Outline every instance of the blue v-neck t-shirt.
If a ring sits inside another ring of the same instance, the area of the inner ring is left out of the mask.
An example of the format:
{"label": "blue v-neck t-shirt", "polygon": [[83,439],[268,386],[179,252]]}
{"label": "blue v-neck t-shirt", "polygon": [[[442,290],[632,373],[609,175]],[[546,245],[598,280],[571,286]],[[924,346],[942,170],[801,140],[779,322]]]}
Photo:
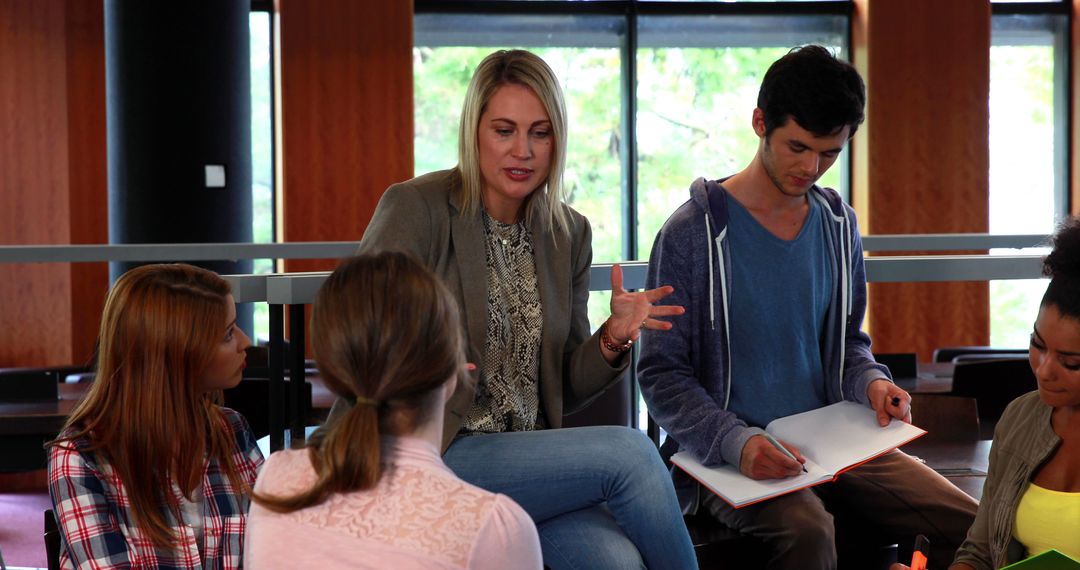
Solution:
{"label": "blue v-neck t-shirt", "polygon": [[774,419],[821,407],[827,404],[821,348],[826,311],[833,292],[833,279],[824,235],[828,212],[815,200],[809,198],[809,212],[798,235],[791,241],[778,238],[758,222],[745,207],[729,195],[728,237],[731,259],[730,323],[731,389],[728,409],[749,424],[762,427]]}

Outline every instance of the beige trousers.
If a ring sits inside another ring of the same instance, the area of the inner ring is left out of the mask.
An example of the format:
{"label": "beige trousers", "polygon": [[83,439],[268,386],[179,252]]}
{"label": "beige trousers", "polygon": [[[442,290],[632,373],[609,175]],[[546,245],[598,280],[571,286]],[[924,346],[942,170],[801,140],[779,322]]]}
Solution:
{"label": "beige trousers", "polygon": [[883,546],[898,543],[899,561],[908,563],[916,534],[926,535],[931,545],[929,568],[947,568],[974,519],[978,503],[936,472],[900,451],[894,451],[840,475],[836,480],[736,510],[715,495],[703,489],[703,508],[729,527],[762,539],[773,554],[770,560],[762,562],[762,567],[772,569],[868,569],[867,558],[879,555]]}

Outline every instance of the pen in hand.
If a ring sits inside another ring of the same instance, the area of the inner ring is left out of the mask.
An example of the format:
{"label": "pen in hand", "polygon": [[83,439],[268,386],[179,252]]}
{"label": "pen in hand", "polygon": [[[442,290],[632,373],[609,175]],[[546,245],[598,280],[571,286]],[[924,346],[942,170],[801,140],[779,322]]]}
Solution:
{"label": "pen in hand", "polygon": [[[797,462],[799,461],[792,453],[770,434],[766,433],[763,435],[769,443],[788,457]],[[808,473],[806,467],[800,463],[803,472]]]}

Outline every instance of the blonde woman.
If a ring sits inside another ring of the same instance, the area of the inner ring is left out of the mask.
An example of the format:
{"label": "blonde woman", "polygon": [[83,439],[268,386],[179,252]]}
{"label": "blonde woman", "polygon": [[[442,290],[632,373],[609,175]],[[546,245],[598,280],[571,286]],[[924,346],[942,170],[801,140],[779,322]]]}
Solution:
{"label": "blonde woman", "polygon": [[[525,50],[493,52],[479,64],[469,85],[461,117],[458,166],[450,170],[430,173],[390,187],[382,197],[360,246],[360,252],[395,250],[411,252],[444,281],[462,308],[468,358],[479,367],[477,387],[460,386],[447,402],[441,447],[445,463],[466,482],[511,497],[529,513],[538,528],[546,566],[553,568],[695,568],[696,560],[669,477],[653,444],[638,430],[613,426],[561,429],[563,415],[580,409],[622,377],[630,361],[630,348],[643,328],[666,330],[672,325],[656,318],[683,313],[683,308],[655,304],[673,291],[671,286],[633,293],[623,290],[621,270],[612,270],[611,316],[596,332],[590,332],[587,311],[592,254],[590,222],[564,202],[562,178],[566,155],[567,125],[562,92],[552,71],[542,59]],[[340,400],[333,417],[350,405]]]}
{"label": "blonde woman", "polygon": [[235,306],[228,283],[211,271],[183,264],[139,266],[120,277],[109,293],[102,318],[96,380],[49,449],[48,482],[62,538],[61,568],[240,568],[248,495],[263,459],[244,417],[218,405],[221,390],[239,383],[250,339],[237,327]]}

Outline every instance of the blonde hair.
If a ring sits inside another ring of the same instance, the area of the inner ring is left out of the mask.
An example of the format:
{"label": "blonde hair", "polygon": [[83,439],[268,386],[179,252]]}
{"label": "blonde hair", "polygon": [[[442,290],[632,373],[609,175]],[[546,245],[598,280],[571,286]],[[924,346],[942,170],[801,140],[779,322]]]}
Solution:
{"label": "blonde hair", "polygon": [[413,432],[437,406],[444,406],[439,389],[453,376],[461,383],[467,382],[463,334],[456,300],[436,276],[409,255],[398,252],[385,252],[374,255],[363,255],[345,260],[329,277],[316,295],[311,323],[312,346],[324,383],[334,394],[356,401],[351,409],[308,439],[309,454],[318,478],[312,487],[297,495],[281,497],[255,494],[254,501],[277,512],[289,512],[322,502],[330,494],[372,488],[380,478],[380,434],[405,435]]}
{"label": "blonde hair", "polygon": [[474,216],[482,205],[483,176],[480,167],[478,144],[478,130],[481,117],[492,97],[503,85],[516,84],[528,87],[540,99],[550,120],[554,144],[548,178],[525,199],[525,220],[530,223],[539,216],[546,217],[549,225],[569,232],[569,217],[562,204],[564,197],[563,175],[565,167],[567,132],[566,112],[563,93],[553,72],[543,59],[530,52],[522,50],[500,50],[489,55],[478,65],[469,84],[462,109],[458,141],[459,164],[454,168],[459,172],[462,182],[461,197],[464,213]]}
{"label": "blonde hair", "polygon": [[200,383],[224,334],[230,284],[211,271],[184,264],[157,264],[138,267],[122,275],[109,292],[102,316],[95,381],[86,395],[64,425],[75,433],[54,441],[49,445],[67,445],[80,437],[90,441],[86,451],[98,452],[117,473],[128,494],[136,523],[158,547],[169,548],[176,545],[177,535],[166,520],[163,507],[169,508],[179,520],[179,503],[170,490],[174,482],[188,498],[201,482],[207,456],[218,459],[233,485],[242,492],[249,491],[239,475],[232,458],[236,438],[219,405],[220,392],[205,393]]}

